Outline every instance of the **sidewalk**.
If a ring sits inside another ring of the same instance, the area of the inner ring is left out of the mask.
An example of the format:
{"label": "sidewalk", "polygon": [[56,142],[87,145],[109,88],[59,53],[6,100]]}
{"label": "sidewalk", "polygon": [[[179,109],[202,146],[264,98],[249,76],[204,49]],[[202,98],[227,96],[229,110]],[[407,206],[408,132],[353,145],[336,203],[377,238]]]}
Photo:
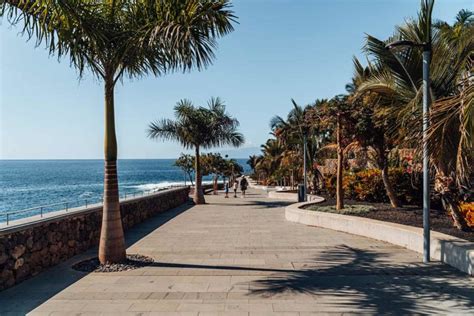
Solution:
{"label": "sidewalk", "polygon": [[438,262],[425,266],[419,255],[411,251],[386,243],[334,231],[287,222],[284,217],[285,202],[269,200],[263,191],[251,189],[245,199],[232,197],[225,199],[223,194],[206,197],[208,204],[170,211],[130,230],[126,236],[130,245],[128,252],[151,256],[157,261],[151,266],[127,272],[86,274],[71,270],[70,265],[86,256],[77,257],[15,287],[0,293],[0,315],[20,315],[28,312],[32,315],[236,315],[309,315],[313,313],[338,313],[355,312],[372,314],[391,313],[401,314],[414,313],[471,313],[474,309],[474,279]]}

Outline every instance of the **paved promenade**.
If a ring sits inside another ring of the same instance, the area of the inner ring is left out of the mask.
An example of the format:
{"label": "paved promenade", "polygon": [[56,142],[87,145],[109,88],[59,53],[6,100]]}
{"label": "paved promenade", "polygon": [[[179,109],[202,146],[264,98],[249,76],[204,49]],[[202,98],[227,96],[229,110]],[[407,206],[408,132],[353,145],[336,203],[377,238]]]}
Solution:
{"label": "paved promenade", "polygon": [[180,208],[159,216],[129,231],[127,235],[128,252],[152,256],[156,261],[153,265],[132,271],[116,273],[82,273],[71,270],[70,265],[88,255],[77,257],[15,287],[0,293],[0,315],[21,315],[28,312],[32,315],[296,315],[357,313],[372,314],[474,314],[474,279],[440,263],[423,265],[419,254],[386,243],[334,231],[287,222],[284,217],[284,202],[268,200],[260,191],[252,190],[246,199],[224,199],[223,195],[207,196],[207,205]]}

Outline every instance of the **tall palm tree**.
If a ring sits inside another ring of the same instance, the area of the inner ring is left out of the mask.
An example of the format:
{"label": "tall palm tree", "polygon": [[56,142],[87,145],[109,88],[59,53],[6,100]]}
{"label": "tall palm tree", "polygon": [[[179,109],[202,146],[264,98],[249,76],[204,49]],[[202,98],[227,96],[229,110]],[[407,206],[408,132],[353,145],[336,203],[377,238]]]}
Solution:
{"label": "tall palm tree", "polygon": [[321,142],[321,137],[318,126],[315,121],[307,120],[307,113],[315,107],[319,106],[320,102],[325,102],[325,100],[318,100],[312,105],[300,106],[292,99],[292,108],[285,119],[280,116],[274,116],[270,122],[270,126],[274,134],[282,143],[285,148],[292,151],[299,151],[303,156],[303,147],[305,141],[307,146],[306,157],[311,177],[312,176],[313,182],[312,186],[314,190],[317,182],[321,175],[315,165],[316,154]]}
{"label": "tall palm tree", "polygon": [[200,150],[227,145],[238,147],[244,143],[244,136],[236,130],[239,124],[238,120],[230,116],[226,111],[224,103],[218,98],[212,98],[208,103],[208,107],[195,107],[190,100],[180,100],[174,108],[176,120],[164,119],[150,123],[148,131],[148,136],[153,139],[173,140],[178,142],[187,149],[195,149],[195,179],[194,202],[197,204],[205,204],[204,195],[202,189],[202,175],[200,157]]}
{"label": "tall palm tree", "polygon": [[234,30],[231,23],[235,19],[228,0],[117,0],[113,1],[97,0],[5,0],[0,2],[0,17],[5,16],[11,24],[22,24],[23,33],[29,38],[35,37],[37,44],[45,44],[51,53],[59,58],[69,57],[70,63],[78,70],[80,78],[87,68],[100,80],[104,82],[105,106],[105,137],[104,146],[105,164],[103,216],[99,249],[99,258],[101,263],[122,261],[126,257],[124,238],[120,211],[117,172],[117,144],[115,131],[114,104],[114,90],[116,83],[125,77],[140,77],[151,73],[157,76],[178,69],[186,71],[196,68],[201,69],[210,64],[213,58],[217,38]]}
{"label": "tall palm tree", "polygon": [[261,159],[257,162],[256,167],[260,172],[264,173],[268,181],[273,182],[275,181],[274,176],[276,172],[279,168],[284,150],[282,143],[277,139],[268,139],[265,144],[261,145],[262,155]]}
{"label": "tall palm tree", "polygon": [[358,88],[363,82],[369,78],[374,70],[374,67],[370,64],[365,68],[358,59],[353,57],[354,73],[351,84],[347,85],[346,89],[349,93],[349,101],[353,103],[353,116],[355,120],[355,131],[357,142],[357,147],[366,149],[369,154],[368,158],[379,168],[386,193],[390,201],[392,207],[401,207],[401,202],[397,197],[394,189],[389,179],[389,163],[388,154],[397,145],[396,137],[391,137],[387,127],[394,124],[393,117],[388,116],[380,100],[383,96],[373,93],[358,94]]}
{"label": "tall palm tree", "polygon": [[[432,108],[429,118],[431,125],[427,144],[430,149],[430,162],[436,172],[435,189],[440,195],[446,210],[452,215],[455,226],[461,229],[469,229],[459,210],[459,201],[457,197],[462,187],[473,187],[469,179],[473,171],[474,100],[473,70],[474,30],[471,12],[461,11],[452,27],[446,23],[431,23],[431,12],[435,1],[423,1],[418,19],[410,20],[405,24],[397,27],[394,38],[422,42],[431,39],[432,48],[430,96],[432,101]],[[371,91],[386,96],[387,108],[394,117],[396,123],[391,130],[398,131],[400,140],[421,148],[423,144],[414,141],[421,139],[422,116],[421,112],[422,82],[422,56],[419,49],[412,49],[401,51],[390,51],[385,49],[386,42],[368,35],[365,51],[372,58],[377,70],[358,89],[362,91]]]}

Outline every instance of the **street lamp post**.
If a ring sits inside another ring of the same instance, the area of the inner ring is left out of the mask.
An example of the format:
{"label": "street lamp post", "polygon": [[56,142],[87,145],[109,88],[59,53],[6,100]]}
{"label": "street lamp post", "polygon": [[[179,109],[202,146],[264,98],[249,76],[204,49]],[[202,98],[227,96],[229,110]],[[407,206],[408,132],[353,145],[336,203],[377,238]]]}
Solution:
{"label": "street lamp post", "polygon": [[431,50],[431,43],[417,43],[410,41],[403,40],[390,43],[385,47],[389,49],[406,46],[411,47],[422,47],[423,51],[423,125],[422,130],[423,144],[423,234],[424,238],[423,247],[423,262],[428,263],[430,260],[430,215],[430,188],[429,165],[429,152],[427,146],[427,136],[429,125],[429,112],[431,99],[430,96],[430,72]]}
{"label": "street lamp post", "polygon": [[306,131],[303,135],[303,152],[304,156],[303,163],[304,171],[303,169],[304,175],[304,179],[303,184],[304,190],[303,201],[307,201],[307,157],[306,159],[307,153],[307,136]]}

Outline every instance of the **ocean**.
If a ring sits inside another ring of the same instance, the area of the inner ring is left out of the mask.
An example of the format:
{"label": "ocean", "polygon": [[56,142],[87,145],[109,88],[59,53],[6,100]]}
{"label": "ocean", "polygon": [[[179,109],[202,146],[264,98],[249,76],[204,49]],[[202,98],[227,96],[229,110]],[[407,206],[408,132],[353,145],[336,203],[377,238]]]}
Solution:
{"label": "ocean", "polygon": [[[88,204],[99,202],[103,192],[103,160],[0,160],[0,222],[6,221],[5,212],[9,212],[58,203],[59,205],[47,207],[43,210],[47,212],[65,208],[66,201],[69,207],[84,205],[87,199]],[[180,169],[173,165],[175,159],[128,159],[118,161],[119,187],[121,197],[160,189],[174,185],[184,185],[184,173]],[[243,167],[245,172],[249,172],[249,167],[246,163],[246,159],[236,159]],[[29,212],[10,216],[10,220],[32,215]],[[210,181],[212,177],[208,176],[202,180]]]}

